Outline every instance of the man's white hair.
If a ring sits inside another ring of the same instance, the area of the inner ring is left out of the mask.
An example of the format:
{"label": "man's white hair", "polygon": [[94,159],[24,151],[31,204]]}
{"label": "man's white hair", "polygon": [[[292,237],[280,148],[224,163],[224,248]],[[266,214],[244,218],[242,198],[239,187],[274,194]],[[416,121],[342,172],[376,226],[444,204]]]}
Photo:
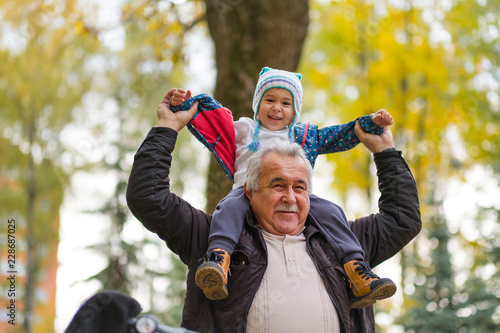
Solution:
{"label": "man's white hair", "polygon": [[299,157],[306,165],[308,171],[309,185],[309,191],[311,194],[312,186],[313,169],[303,150],[298,144],[286,140],[276,139],[267,144],[252,155],[249,161],[247,169],[246,187],[249,191],[253,192],[257,190],[259,185],[259,175],[263,158],[266,154],[273,153],[286,157]]}

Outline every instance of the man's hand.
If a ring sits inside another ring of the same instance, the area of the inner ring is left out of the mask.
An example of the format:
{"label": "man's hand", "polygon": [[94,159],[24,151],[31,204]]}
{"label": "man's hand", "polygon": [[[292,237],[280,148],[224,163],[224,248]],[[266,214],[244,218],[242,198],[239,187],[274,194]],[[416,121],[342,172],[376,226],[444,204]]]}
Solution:
{"label": "man's hand", "polygon": [[356,122],[355,127],[355,132],[358,137],[363,144],[373,153],[381,152],[386,149],[394,147],[393,136],[391,131],[389,127],[384,127],[384,131],[381,135],[377,135],[364,132],[358,122]]}
{"label": "man's hand", "polygon": [[165,95],[159,105],[157,112],[157,116],[159,121],[156,127],[166,127],[171,128],[179,132],[193,117],[196,113],[198,105],[198,102],[194,103],[192,107],[189,110],[185,111],[172,112],[170,109],[170,101],[174,93],[177,89],[172,87]]}

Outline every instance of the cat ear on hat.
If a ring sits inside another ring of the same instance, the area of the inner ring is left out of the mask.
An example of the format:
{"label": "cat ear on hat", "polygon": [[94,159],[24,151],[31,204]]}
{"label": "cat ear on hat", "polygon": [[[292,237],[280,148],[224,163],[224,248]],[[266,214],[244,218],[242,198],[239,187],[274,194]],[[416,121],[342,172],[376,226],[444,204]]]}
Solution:
{"label": "cat ear on hat", "polygon": [[[262,68],[259,74],[259,77],[263,75],[264,73],[275,70],[275,69],[266,66]],[[290,72],[288,72],[298,78],[298,80],[300,80],[302,79],[302,75],[300,73]]]}
{"label": "cat ear on hat", "polygon": [[267,67],[263,67],[260,72],[259,75],[260,76],[269,71],[273,70],[272,68],[265,66]]}

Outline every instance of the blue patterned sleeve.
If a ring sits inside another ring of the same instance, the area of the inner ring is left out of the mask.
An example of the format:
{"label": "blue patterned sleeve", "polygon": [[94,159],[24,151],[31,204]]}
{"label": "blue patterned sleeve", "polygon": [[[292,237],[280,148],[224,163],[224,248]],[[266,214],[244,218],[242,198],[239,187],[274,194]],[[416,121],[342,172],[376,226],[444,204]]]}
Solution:
{"label": "blue patterned sleeve", "polygon": [[357,118],[357,119],[346,124],[326,127],[318,129],[318,154],[325,154],[346,151],[352,149],[361,142],[354,131],[355,122],[358,121],[365,132],[378,135],[382,134],[384,130],[383,127],[380,127],[374,123],[371,116],[365,116]]}
{"label": "blue patterned sleeve", "polygon": [[210,96],[206,94],[199,94],[189,99],[183,103],[177,106],[170,105],[171,112],[184,111],[189,110],[195,102],[199,101],[198,109],[197,113],[210,110],[215,110],[221,108],[222,104]]}

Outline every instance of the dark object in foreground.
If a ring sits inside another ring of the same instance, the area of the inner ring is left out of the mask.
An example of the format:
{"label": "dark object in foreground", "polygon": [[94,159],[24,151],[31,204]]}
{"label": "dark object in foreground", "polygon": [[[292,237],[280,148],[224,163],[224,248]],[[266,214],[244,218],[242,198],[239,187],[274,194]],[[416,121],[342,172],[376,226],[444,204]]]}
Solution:
{"label": "dark object in foreground", "polygon": [[145,314],[138,316],[142,310],[141,305],[134,299],[124,294],[113,291],[101,291],[96,294],[87,300],[79,309],[66,329],[64,333],[185,333],[194,332],[181,328],[173,328],[160,325],[155,317],[151,315]]}

